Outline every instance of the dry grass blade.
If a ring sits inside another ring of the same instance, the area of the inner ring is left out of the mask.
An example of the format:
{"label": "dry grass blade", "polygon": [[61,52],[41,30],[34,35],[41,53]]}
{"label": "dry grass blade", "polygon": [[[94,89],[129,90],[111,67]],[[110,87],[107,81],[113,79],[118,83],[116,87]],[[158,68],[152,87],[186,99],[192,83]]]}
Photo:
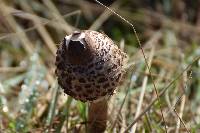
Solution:
{"label": "dry grass blade", "polygon": [[[191,64],[188,65],[179,75],[174,78],[174,80],[173,80],[159,93],[159,97],[163,96],[167,90],[167,88],[168,90],[170,86],[171,87],[177,79],[179,79],[183,74],[185,72],[190,69],[190,67],[200,59],[200,57],[198,57],[194,59]],[[141,118],[146,112],[150,110],[150,109],[158,99],[159,98],[154,98],[150,104],[139,114],[137,118],[135,118],[135,120],[127,127],[125,132],[128,132],[135,123],[140,119],[141,119]]]}
{"label": "dry grass blade", "polygon": [[[150,74],[151,79],[156,93],[156,95],[159,101],[160,101],[158,94],[158,92],[154,82],[153,76],[151,76],[151,70],[148,64],[148,62],[143,49],[138,36],[135,28],[132,23],[131,23],[127,20],[121,16],[111,9],[103,4],[97,0],[95,0],[95,1],[112,12],[125,22],[129,25],[130,25],[133,30],[134,34],[136,37],[136,39],[138,43],[142,53],[145,60],[146,65]],[[161,106],[162,105],[159,105],[162,116],[163,121],[165,126],[165,132],[167,132],[167,130],[166,123],[164,118],[163,113]]]}
{"label": "dry grass blade", "polygon": [[[139,100],[136,111],[135,118],[138,116],[141,111],[143,101],[146,88],[148,80],[148,78],[146,75],[143,80],[141,92],[139,98]],[[155,49],[155,47],[152,47],[149,57],[148,62],[149,66],[151,67],[152,60],[154,55]],[[137,123],[135,123],[131,129],[131,132],[134,133],[135,133],[137,127]],[[148,72],[148,69],[146,69],[145,72]]]}
{"label": "dry grass blade", "polygon": [[[60,24],[59,22],[59,26],[57,21],[54,20],[56,19],[51,20],[37,16],[33,14],[21,11],[22,10],[18,10],[8,7],[11,12],[11,14],[13,14],[15,16],[26,19],[33,20],[36,16],[37,18],[35,19],[40,19],[40,20],[43,26],[44,25],[48,25],[60,30],[63,30],[65,26],[64,24]],[[63,18],[69,17],[75,15],[80,14],[80,10],[75,11],[70,13],[66,13],[68,14],[63,15]],[[16,33],[8,33],[10,34],[6,34],[2,36],[0,36],[0,40],[11,37],[16,35]],[[24,30],[25,33],[33,30],[37,29],[38,26],[37,25],[33,25],[35,26],[25,29]],[[73,29],[75,29],[74,26]]]}
{"label": "dry grass blade", "polygon": [[[180,127],[180,123],[182,123],[187,132],[190,133],[190,132],[186,126],[182,118],[183,117],[183,113],[185,105],[186,99],[186,95],[184,94],[180,96],[176,102],[173,110],[174,110],[175,113],[178,118],[176,128],[176,133],[179,133]],[[183,81],[186,85],[187,87],[187,81],[188,83],[187,79],[188,81],[187,76],[187,72],[184,72],[183,75]],[[177,106],[178,102],[181,102],[180,108],[180,112],[178,113],[177,114],[176,108],[176,104]],[[186,89],[185,87],[184,89]]]}
{"label": "dry grass blade", "polygon": [[22,72],[26,70],[26,67],[20,66],[16,67],[0,67],[0,73],[7,73],[12,72],[10,73],[16,72],[14,73],[21,72]]}
{"label": "dry grass blade", "polygon": [[64,24],[65,26],[64,30],[65,30],[67,34],[71,34],[73,30],[74,32],[74,29],[70,26],[69,25],[63,18],[61,14],[60,14],[58,10],[52,2],[51,0],[48,1],[48,2],[44,0],[43,1],[43,3],[49,8],[52,13],[52,17],[56,19],[60,24]]}
{"label": "dry grass blade", "polygon": [[[184,107],[185,105],[186,96],[184,95],[183,95],[181,103],[180,111],[179,115],[176,111],[176,109],[174,109],[175,112],[178,117],[177,125],[176,129],[176,133],[179,133],[180,123],[180,121],[184,121],[182,119]],[[186,127],[185,125],[184,125],[187,131],[189,131]],[[184,124],[184,123],[183,122],[183,124]]]}
{"label": "dry grass blade", "polygon": [[[184,95],[180,96],[175,104],[174,109],[174,111],[179,120],[183,125],[187,132],[187,133],[191,133],[190,132],[187,128],[183,120],[182,119],[182,114],[183,113],[179,114],[178,113],[176,110],[176,106],[181,99],[182,97],[183,99],[181,103],[181,111],[182,113],[183,109],[185,101],[185,95],[183,94]],[[180,124],[178,121],[177,126],[176,132],[178,132],[178,128],[180,128],[179,125],[180,127],[179,123]]]}
{"label": "dry grass blade", "polygon": [[33,49],[33,45],[28,38],[21,27],[19,26],[13,17],[14,16],[11,16],[9,11],[7,7],[3,1],[4,0],[0,0],[0,3],[1,11],[6,18],[9,24],[12,28],[14,31],[15,32],[17,32],[18,37],[21,39],[22,43],[23,46],[28,53],[31,54],[34,52]]}
{"label": "dry grass blade", "polygon": [[131,80],[129,85],[126,87],[126,91],[124,92],[126,92],[122,102],[118,111],[117,114],[116,118],[115,118],[113,123],[110,129],[110,131],[113,131],[114,127],[115,128],[117,121],[119,118],[123,107],[127,98],[128,94],[130,88],[132,88],[134,83],[133,80]]}
{"label": "dry grass blade", "polygon": [[[94,23],[90,26],[89,30],[95,30],[99,29],[102,24],[113,14],[107,10],[106,10],[94,21],[96,22],[92,22]],[[111,9],[116,10],[118,9],[120,5],[120,1],[117,1],[113,3],[110,7]]]}
{"label": "dry grass blade", "polygon": [[[36,24],[37,30],[43,39],[45,43],[48,47],[54,56],[55,56],[56,52],[56,48],[57,49],[55,45],[55,44],[49,34],[45,28],[45,26],[44,28],[41,22],[39,18],[38,20],[38,17],[34,17],[33,20],[35,26]],[[34,13],[31,8],[27,2],[28,1],[20,1],[21,6],[24,10],[33,14],[34,14]]]}
{"label": "dry grass blade", "polygon": [[[0,5],[2,12],[6,18],[10,26],[11,26],[15,33],[16,31],[17,33],[17,34],[20,40],[21,41],[24,48],[27,52],[30,56],[31,55],[35,52],[33,50],[34,48],[32,43],[27,36],[23,30],[17,23],[13,17],[13,16],[10,15],[10,12],[7,7],[2,0],[0,0]],[[47,77],[48,81],[51,83],[53,83],[54,79],[52,76],[52,74],[51,76],[48,72]],[[39,63],[44,64],[42,60],[39,60]]]}

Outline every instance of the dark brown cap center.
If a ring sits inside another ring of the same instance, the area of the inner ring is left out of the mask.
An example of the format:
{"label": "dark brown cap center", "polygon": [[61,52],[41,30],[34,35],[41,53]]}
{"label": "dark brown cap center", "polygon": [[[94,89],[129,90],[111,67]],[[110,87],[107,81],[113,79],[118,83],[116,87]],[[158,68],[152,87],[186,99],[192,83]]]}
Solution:
{"label": "dark brown cap center", "polygon": [[72,38],[74,39],[70,39],[68,44],[65,44],[66,52],[65,54],[67,58],[72,65],[82,65],[86,63],[90,60],[91,60],[92,56],[92,55],[91,51],[92,52],[88,46],[88,44],[86,43],[84,38],[77,38],[80,36],[73,35]]}
{"label": "dark brown cap center", "polygon": [[70,56],[74,56],[74,57],[78,56],[79,57],[86,49],[84,45],[84,44],[79,41],[73,41],[71,40],[68,45],[68,51],[70,55]]}

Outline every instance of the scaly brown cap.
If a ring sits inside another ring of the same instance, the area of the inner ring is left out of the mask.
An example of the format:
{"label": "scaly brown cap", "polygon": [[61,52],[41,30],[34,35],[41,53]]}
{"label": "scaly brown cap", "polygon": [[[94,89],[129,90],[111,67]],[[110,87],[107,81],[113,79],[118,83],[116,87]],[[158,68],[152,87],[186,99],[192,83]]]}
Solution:
{"label": "scaly brown cap", "polygon": [[63,88],[65,93],[71,96],[76,99],[84,102],[87,101],[94,101],[106,96],[112,95],[114,91],[122,80],[125,71],[124,69],[126,54],[121,51],[113,41],[104,34],[94,31],[86,30],[81,32],[75,31],[72,35],[66,36],[59,47],[57,51],[56,62],[56,73],[58,80],[59,85]]}

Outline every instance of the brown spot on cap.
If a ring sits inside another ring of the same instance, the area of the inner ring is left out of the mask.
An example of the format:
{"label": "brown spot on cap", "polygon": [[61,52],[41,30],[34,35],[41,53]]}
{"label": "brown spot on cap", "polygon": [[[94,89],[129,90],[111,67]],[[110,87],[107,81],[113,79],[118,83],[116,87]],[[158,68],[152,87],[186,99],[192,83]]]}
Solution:
{"label": "brown spot on cap", "polygon": [[103,77],[99,79],[98,82],[98,83],[102,83],[106,81],[107,81],[107,79]]}
{"label": "brown spot on cap", "polygon": [[79,81],[81,83],[86,83],[86,80],[84,78],[80,78]]}

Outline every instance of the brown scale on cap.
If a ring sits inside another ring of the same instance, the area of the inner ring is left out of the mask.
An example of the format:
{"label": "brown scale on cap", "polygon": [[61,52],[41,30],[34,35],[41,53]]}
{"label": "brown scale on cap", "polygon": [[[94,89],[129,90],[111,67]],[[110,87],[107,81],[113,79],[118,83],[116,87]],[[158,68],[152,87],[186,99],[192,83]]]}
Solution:
{"label": "brown scale on cap", "polygon": [[114,91],[119,84],[122,80],[125,72],[124,67],[126,58],[126,54],[121,51],[113,41],[104,34],[94,31],[89,30],[85,30],[80,32],[76,31],[72,34],[68,36],[66,36],[59,47],[57,51],[56,62],[56,74],[58,78],[58,82],[63,89],[64,89],[64,93],[68,94],[76,99],[84,102],[97,100],[108,95],[112,95]]}

